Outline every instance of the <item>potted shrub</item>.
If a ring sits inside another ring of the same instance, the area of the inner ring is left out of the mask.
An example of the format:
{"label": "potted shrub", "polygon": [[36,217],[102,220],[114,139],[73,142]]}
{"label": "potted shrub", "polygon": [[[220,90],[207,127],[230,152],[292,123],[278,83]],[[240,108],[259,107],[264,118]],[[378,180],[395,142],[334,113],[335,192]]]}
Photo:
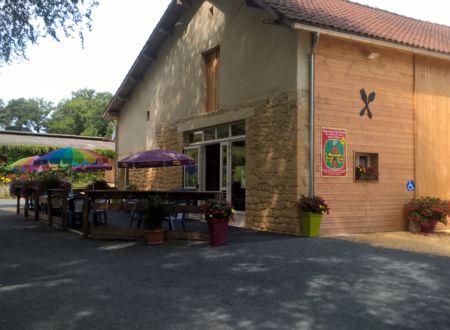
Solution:
{"label": "potted shrub", "polygon": [[204,209],[205,217],[207,221],[210,240],[211,246],[218,246],[226,244],[227,231],[229,221],[233,220],[233,215],[235,212],[232,205],[226,201],[222,200],[210,199],[204,205]]}
{"label": "potted shrub", "polygon": [[317,196],[307,197],[309,196],[302,195],[298,203],[298,207],[300,212],[300,221],[301,231],[304,236],[313,237],[319,236],[321,219],[323,214],[329,214],[329,208],[325,201],[321,197]]}
{"label": "potted shrub", "polygon": [[50,189],[62,189],[68,191],[71,189],[71,183],[66,180],[53,173],[49,173],[45,175],[40,177],[37,182],[37,185],[40,191],[41,192],[45,193]]}
{"label": "potted shrub", "polygon": [[419,227],[421,232],[429,233],[434,232],[437,222],[440,222],[446,225],[447,223],[447,218],[450,214],[450,201],[441,199],[434,197],[421,197],[419,198],[415,198],[405,205],[405,213],[407,220],[415,224]]}
{"label": "potted shrub", "polygon": [[143,212],[144,218],[145,237],[147,244],[151,245],[162,244],[164,241],[164,231],[162,228],[162,224],[165,219],[169,216],[169,206],[166,199],[160,196],[156,195],[151,195],[146,198],[140,201],[137,207]]}

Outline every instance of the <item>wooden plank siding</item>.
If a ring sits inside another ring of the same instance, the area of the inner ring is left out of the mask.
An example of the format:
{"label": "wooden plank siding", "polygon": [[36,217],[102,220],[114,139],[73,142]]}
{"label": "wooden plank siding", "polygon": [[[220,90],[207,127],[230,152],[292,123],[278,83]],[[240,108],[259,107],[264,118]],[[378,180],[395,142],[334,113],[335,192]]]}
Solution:
{"label": "wooden plank siding", "polygon": [[416,72],[415,79],[416,89],[415,93],[416,123],[415,127],[416,131],[416,141],[417,145],[416,152],[416,176],[418,184],[416,193],[420,196],[435,196],[450,199],[450,165],[449,161],[450,149],[450,132],[449,128],[450,122],[450,62],[441,61],[418,56],[416,58]]}
{"label": "wooden plank siding", "polygon": [[[316,112],[315,121],[315,193],[325,198],[331,209],[330,215],[324,217],[321,226],[321,235],[330,234],[403,230],[407,228],[403,215],[403,205],[414,196],[406,191],[406,182],[410,179],[414,179],[414,99],[413,95],[414,79],[414,60],[413,55],[382,48],[369,47],[359,43],[321,36],[317,51],[315,83]],[[347,176],[334,178],[321,176],[320,166],[321,132],[322,127],[346,129],[347,145]],[[379,182],[354,182],[354,156],[355,152],[379,153]],[[367,93],[376,92],[375,101],[369,105],[373,113],[373,119],[358,114],[364,105],[359,92],[363,87]],[[369,61],[365,56],[369,50],[379,53],[379,58]]]}
{"label": "wooden plank siding", "polygon": [[[436,196],[441,198],[450,199],[450,131],[449,127],[450,123],[450,62],[446,61],[428,58],[421,56],[416,56],[415,63],[415,105],[416,167],[417,196]],[[441,229],[445,227],[441,223],[437,228]]]}

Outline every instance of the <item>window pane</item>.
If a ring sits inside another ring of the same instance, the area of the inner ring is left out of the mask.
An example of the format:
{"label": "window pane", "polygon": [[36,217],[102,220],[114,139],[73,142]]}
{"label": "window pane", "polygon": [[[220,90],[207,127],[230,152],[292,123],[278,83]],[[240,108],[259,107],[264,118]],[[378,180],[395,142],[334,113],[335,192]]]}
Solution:
{"label": "window pane", "polygon": [[216,140],[215,133],[215,128],[209,128],[204,130],[204,141]]}
{"label": "window pane", "polygon": [[232,188],[232,203],[237,211],[245,211],[245,193],[246,189],[245,178],[245,166],[246,160],[245,149],[245,141],[236,141],[232,143],[231,147],[232,161],[231,165],[232,167],[232,176],[231,180]]}
{"label": "window pane", "polygon": [[193,137],[189,140],[193,141],[190,143],[202,142],[203,140],[203,131],[195,131],[197,132],[193,132],[189,134]]}
{"label": "window pane", "polygon": [[245,134],[245,122],[241,122],[239,123],[234,124],[231,126],[232,136],[246,135]]}
{"label": "window pane", "polygon": [[185,166],[184,185],[186,187],[193,188],[197,188],[198,186],[198,168],[199,154],[199,150],[198,148],[195,148],[191,149],[187,149],[185,150],[185,154],[191,157],[195,160],[197,161],[197,165]]}
{"label": "window pane", "polygon": [[222,174],[221,172],[222,178],[222,185],[221,189],[224,190],[228,189],[227,188],[227,167],[228,161],[227,156],[228,145],[226,144],[222,144]]}
{"label": "window pane", "polygon": [[229,136],[229,125],[225,125],[227,126],[223,126],[217,127],[217,138],[219,139],[228,138]]}

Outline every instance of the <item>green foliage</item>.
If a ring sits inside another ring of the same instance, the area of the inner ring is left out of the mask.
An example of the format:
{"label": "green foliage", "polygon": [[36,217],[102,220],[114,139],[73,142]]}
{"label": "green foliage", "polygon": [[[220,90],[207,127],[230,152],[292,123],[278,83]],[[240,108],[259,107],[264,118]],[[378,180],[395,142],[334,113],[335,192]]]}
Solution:
{"label": "green foliage", "polygon": [[203,205],[203,209],[205,213],[206,220],[223,219],[230,220],[234,221],[234,215],[235,211],[231,203],[230,203],[225,200],[210,199]]}
{"label": "green foliage", "polygon": [[447,224],[447,218],[450,214],[450,201],[446,200],[442,200],[438,198],[434,197],[422,197],[411,200],[408,204],[405,205],[405,212],[407,219],[423,225],[428,226],[430,221],[434,220],[442,223]]}
{"label": "green foliage", "polygon": [[70,190],[71,188],[71,184],[62,176],[57,172],[43,172],[42,174],[37,181],[38,188],[39,188],[41,192],[44,192],[49,190],[50,189],[61,189]]}
{"label": "green foliage", "polygon": [[88,136],[107,136],[108,132],[111,132],[110,124],[102,117],[104,111],[113,95],[108,92],[97,92],[91,89],[81,89],[72,93],[71,99],[62,100],[58,105],[48,121],[47,128],[47,133],[70,134]]}
{"label": "green foliage", "polygon": [[145,228],[151,230],[160,229],[164,220],[168,217],[169,213],[169,206],[166,198],[156,195],[150,195],[146,198],[139,201],[140,205],[137,207],[145,209],[145,216],[144,220]]}
{"label": "green foliage", "polygon": [[314,196],[310,197],[308,196],[302,195],[298,202],[298,207],[300,212],[309,212],[319,214],[329,214],[330,209],[324,199],[319,196]]}
{"label": "green foliage", "polygon": [[53,109],[53,104],[41,98],[32,98],[30,99],[21,98],[10,100],[7,105],[0,109],[0,127],[5,130],[26,131],[34,131],[38,133],[44,129],[47,121],[47,117]]}
{"label": "green foliage", "polygon": [[103,156],[113,159],[115,158],[116,154],[114,150],[106,149],[94,149],[95,152]]}
{"label": "green foliage", "polygon": [[67,37],[70,37],[78,35],[83,43],[84,39],[83,34],[85,29],[91,30],[91,12],[94,7],[98,5],[98,0],[86,0],[82,1],[76,0],[69,1],[53,0],[42,0],[38,1],[28,0],[23,0],[19,1],[0,1],[0,63],[8,63],[14,58],[26,58],[25,53],[27,47],[31,44],[36,44],[41,37],[49,36],[58,41],[61,34]]}
{"label": "green foliage", "polygon": [[25,157],[33,156],[38,155],[43,155],[54,150],[58,149],[58,147],[54,147],[34,145],[0,145],[0,155],[5,156],[10,164],[11,163]]}

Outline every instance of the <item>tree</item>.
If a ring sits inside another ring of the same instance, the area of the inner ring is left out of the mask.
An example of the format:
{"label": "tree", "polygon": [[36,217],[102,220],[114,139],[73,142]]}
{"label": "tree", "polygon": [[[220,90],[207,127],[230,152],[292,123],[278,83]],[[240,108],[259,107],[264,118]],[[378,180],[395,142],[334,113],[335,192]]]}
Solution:
{"label": "tree", "polygon": [[38,1],[30,0],[4,0],[0,2],[0,63],[9,63],[13,57],[25,58],[25,50],[29,44],[36,44],[41,37],[50,36],[59,42],[59,34],[63,34],[67,37],[75,36],[77,33],[83,44],[84,38],[83,33],[85,28],[91,29],[91,10],[98,5],[98,0],[42,0]]}
{"label": "tree", "polygon": [[81,89],[72,93],[71,99],[67,99],[60,102],[47,124],[47,133],[71,134],[87,136],[107,136],[110,131],[108,128],[110,124],[101,116],[113,95],[108,92],[97,92],[92,89]]}
{"label": "tree", "polygon": [[34,131],[38,133],[44,129],[49,115],[53,108],[53,104],[41,98],[34,98],[30,99],[21,98],[10,100],[6,106],[2,108],[0,107],[0,127],[7,130],[26,131]]}

